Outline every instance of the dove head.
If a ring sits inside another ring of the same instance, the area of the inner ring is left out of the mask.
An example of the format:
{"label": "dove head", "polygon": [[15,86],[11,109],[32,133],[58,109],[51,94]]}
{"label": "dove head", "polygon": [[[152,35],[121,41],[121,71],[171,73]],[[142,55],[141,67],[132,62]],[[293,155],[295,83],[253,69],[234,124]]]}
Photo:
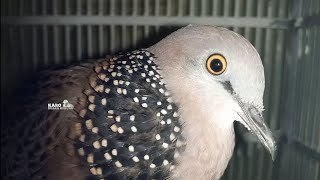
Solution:
{"label": "dove head", "polygon": [[[172,76],[176,73],[181,79],[188,79],[194,83],[189,84],[199,88],[206,87],[202,89],[209,89],[208,87],[212,87],[208,93],[212,93],[218,88],[217,85],[221,88],[223,83],[229,83],[237,95],[244,101],[253,104],[261,110],[263,109],[263,94],[265,86],[264,69],[259,55],[255,48],[242,36],[230,30],[220,27],[204,26],[190,25],[173,33],[151,48],[156,51],[156,54],[159,58],[159,65],[163,72]],[[209,58],[215,58],[211,55],[217,55],[216,58],[223,58],[223,72],[213,73],[210,70]]]}
{"label": "dove head", "polygon": [[[158,65],[165,82],[172,95],[173,100],[179,105],[181,121],[185,124],[185,130],[190,127],[190,133],[185,135],[191,137],[209,136],[216,139],[224,139],[223,135],[224,131],[233,131],[233,122],[237,120],[258,137],[261,142],[269,151],[273,157],[276,147],[271,132],[267,127],[262,118],[263,104],[263,96],[265,85],[264,69],[259,54],[249,41],[240,35],[224,28],[211,26],[195,25],[189,25],[171,34],[149,49],[156,57],[155,61]],[[211,128],[208,132],[218,132],[222,135],[219,137],[212,137],[214,135],[204,134],[206,128]],[[234,135],[230,135],[230,141],[234,141]],[[203,131],[201,134],[196,131]]]}

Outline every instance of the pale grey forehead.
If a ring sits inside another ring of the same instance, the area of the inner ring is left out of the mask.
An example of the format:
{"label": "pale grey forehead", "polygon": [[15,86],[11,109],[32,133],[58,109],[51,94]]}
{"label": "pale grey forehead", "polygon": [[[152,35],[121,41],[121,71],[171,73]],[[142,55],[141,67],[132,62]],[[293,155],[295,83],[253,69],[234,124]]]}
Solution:
{"label": "pale grey forehead", "polygon": [[[251,56],[259,59],[259,56],[255,49],[250,42],[240,35],[234,32],[227,29],[221,27],[205,26],[200,26],[192,25],[181,29],[173,34],[172,35],[179,41],[180,41],[182,46],[186,46],[186,48],[192,52],[196,51],[200,54],[205,53],[210,50],[216,52],[224,53],[225,56],[239,55],[246,56]],[[212,53],[211,51],[207,53]]]}

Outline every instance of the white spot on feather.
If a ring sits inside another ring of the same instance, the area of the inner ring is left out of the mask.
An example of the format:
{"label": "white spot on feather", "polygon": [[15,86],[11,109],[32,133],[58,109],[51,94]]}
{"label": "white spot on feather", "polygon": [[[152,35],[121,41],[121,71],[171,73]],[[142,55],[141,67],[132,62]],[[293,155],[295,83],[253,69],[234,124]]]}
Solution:
{"label": "white spot on feather", "polygon": [[109,153],[105,153],[104,155],[105,159],[110,160],[112,159],[112,157]]}
{"label": "white spot on feather", "polygon": [[131,127],[132,132],[137,132],[137,128],[134,126]]}
{"label": "white spot on feather", "polygon": [[116,124],[112,124],[114,125],[110,126],[110,128],[113,132],[117,132],[118,128]]}
{"label": "white spot on feather", "polygon": [[149,155],[145,155],[144,158],[145,160],[149,160]]}
{"label": "white spot on feather", "polygon": [[109,142],[105,139],[104,138],[101,142],[101,144],[103,147],[107,147],[108,143]]}
{"label": "white spot on feather", "polygon": [[135,162],[139,162],[139,158],[136,156],[135,156],[131,159]]}
{"label": "white spot on feather", "polygon": [[136,97],[133,98],[134,102],[139,102],[139,99]]}
{"label": "white spot on feather", "polygon": [[150,166],[150,168],[154,169],[156,166],[155,164],[151,163]]}
{"label": "white spot on feather", "polygon": [[156,136],[156,140],[160,140],[161,138],[160,134],[157,134]]}
{"label": "white spot on feather", "polygon": [[122,167],[122,164],[118,161],[115,162],[116,167],[120,167],[118,168]]}
{"label": "white spot on feather", "polygon": [[120,127],[117,129],[118,133],[123,134],[124,132],[123,128]]}
{"label": "white spot on feather", "polygon": [[128,148],[130,152],[134,152],[134,146],[130,145]]}
{"label": "white spot on feather", "polygon": [[164,142],[162,145],[163,148],[168,148],[169,145],[168,144]]}
{"label": "white spot on feather", "polygon": [[113,154],[111,155],[117,156],[117,150],[115,149],[113,149],[111,153]]}
{"label": "white spot on feather", "polygon": [[160,112],[165,115],[167,114],[167,111],[163,109],[160,111]]}

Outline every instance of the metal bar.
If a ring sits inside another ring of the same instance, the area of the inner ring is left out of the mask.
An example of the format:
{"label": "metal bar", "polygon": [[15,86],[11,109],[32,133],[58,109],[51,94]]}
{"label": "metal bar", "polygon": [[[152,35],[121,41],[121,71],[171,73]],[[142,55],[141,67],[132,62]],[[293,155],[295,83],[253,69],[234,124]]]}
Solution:
{"label": "metal bar", "polygon": [[[58,29],[57,25],[54,25],[53,28],[53,59],[55,64],[58,64],[59,62],[59,47],[58,43],[59,43],[58,33]],[[52,0],[51,4],[52,12],[53,16],[57,16],[58,14],[57,0]]]}
{"label": "metal bar", "polygon": [[132,38],[133,43],[133,47],[135,47],[137,43],[138,38],[137,31],[137,25],[133,25]]}
{"label": "metal bar", "polygon": [[38,60],[38,40],[37,35],[38,35],[37,31],[37,27],[32,27],[32,64],[33,62],[32,67],[34,71],[37,67],[39,63]]}
{"label": "metal bar", "polygon": [[231,17],[187,17],[183,18],[177,17],[159,17],[129,16],[109,16],[105,17],[97,16],[45,16],[47,17],[39,16],[30,16],[18,17],[8,16],[6,17],[1,17],[1,24],[9,24],[36,25],[122,25],[120,24],[129,25],[186,25],[191,23],[198,24],[207,24],[223,26],[247,27],[266,28],[286,29],[290,24],[292,22],[284,18],[267,18],[243,17],[239,17],[235,18]]}
{"label": "metal bar", "polygon": [[48,60],[48,27],[45,25],[43,25],[42,28],[42,34],[43,38],[42,36],[43,44],[43,54],[44,58],[43,56],[44,62],[43,60],[44,64],[44,65],[48,65],[49,61]]}
{"label": "metal bar", "polygon": [[92,38],[92,27],[93,26],[89,25],[85,28],[87,28],[87,49],[88,57],[91,58],[93,54],[92,41],[93,43]]}
{"label": "metal bar", "polygon": [[[320,93],[318,93],[320,90],[320,78],[314,78],[318,81],[315,84],[314,92],[315,96],[314,100],[315,104],[314,105],[313,120],[312,143],[315,150],[316,148],[316,151],[320,152],[320,144],[319,139],[320,133],[318,129],[319,129],[320,123],[318,120],[320,117],[320,111],[319,113],[320,105]],[[319,56],[320,54],[318,50],[320,49],[320,27],[316,27],[314,31],[315,31],[314,46],[312,50],[315,52],[312,52]],[[316,55],[314,59],[315,65],[314,67],[320,67],[320,63],[318,59],[317,61],[317,57]],[[316,71],[317,74],[318,72],[318,76],[314,76],[317,77],[320,75],[319,71]]]}
{"label": "metal bar", "polygon": [[27,69],[27,67],[26,67],[28,63],[27,62],[26,52],[26,48],[24,48],[26,40],[25,37],[25,28],[19,27],[21,28],[18,28],[19,41],[18,46],[19,44],[18,51],[18,61],[20,68],[20,72],[22,72],[22,74],[25,74]]}
{"label": "metal bar", "polygon": [[105,48],[104,50],[104,44],[103,42],[104,38],[103,25],[99,25],[98,28],[98,35],[99,39],[98,37],[99,45],[98,43],[99,55],[102,56],[104,55]]}
{"label": "metal bar", "polygon": [[[213,3],[213,16],[219,16],[220,14],[221,7],[220,6],[220,0],[214,0]],[[237,0],[236,3],[240,1],[238,0]]]}
{"label": "metal bar", "polygon": [[313,28],[308,28],[310,31],[310,35],[308,39],[307,43],[304,49],[304,54],[309,55],[308,60],[309,63],[308,68],[311,69],[307,71],[309,76],[308,79],[310,79],[309,84],[310,87],[306,89],[308,94],[307,105],[306,110],[307,128],[309,128],[305,131],[305,135],[307,143],[307,144],[310,148],[314,148],[313,139],[312,135],[314,131],[318,131],[313,127],[315,119],[313,119],[314,112],[318,110],[315,109],[316,101],[316,99],[315,99],[317,92],[315,92],[315,91],[317,84],[317,74],[316,72],[318,68],[317,69],[316,62],[316,51],[314,51],[316,42],[315,32]]}
{"label": "metal bar", "polygon": [[[301,116],[303,115],[302,110],[303,112],[304,100],[305,95],[304,92],[305,79],[304,78],[305,74],[303,70],[306,66],[306,64],[304,63],[299,63],[299,66],[297,63],[299,74],[299,75],[297,79],[296,93],[297,99],[296,104],[297,104],[296,108],[297,110],[296,111],[297,113],[295,117],[296,124],[297,126],[295,127],[296,129],[297,138],[302,142],[303,142],[302,136],[304,128],[303,130],[303,128],[305,124],[304,120],[302,121],[300,121],[306,117]],[[299,58],[298,62],[301,62],[304,58],[302,55],[302,47],[305,41],[306,36],[306,32],[305,29],[300,29],[302,30],[298,30],[301,32],[300,41],[298,49],[299,49],[298,54]]]}
{"label": "metal bar", "polygon": [[167,0],[166,3],[166,16],[171,16],[172,14],[172,3],[171,5],[172,1],[171,0]]}
{"label": "metal bar", "polygon": [[195,15],[195,1],[193,0],[189,0],[189,16],[194,17]]}
{"label": "metal bar", "polygon": [[149,13],[150,9],[149,4],[149,0],[144,0],[144,11],[143,16],[149,16],[149,15],[150,11]]}
{"label": "metal bar", "polygon": [[52,10],[53,15],[57,15],[58,13],[57,0],[52,0],[52,8],[51,6]]}
{"label": "metal bar", "polygon": [[81,2],[83,1],[77,0],[76,3],[76,15],[78,15],[74,17],[80,17],[82,13],[81,10]]}
{"label": "metal bar", "polygon": [[[70,29],[71,27],[67,25],[65,25],[64,29],[65,37],[64,41],[65,45],[65,61],[69,62],[71,59],[71,52],[70,35]],[[71,14],[70,9],[70,1],[65,1],[65,6],[64,11],[65,15],[69,15]]]}
{"label": "metal bar", "polygon": [[178,3],[178,16],[183,16],[184,14],[183,9],[184,11],[184,6],[183,6],[185,1],[181,0],[179,0]]}
{"label": "metal bar", "polygon": [[224,16],[231,16],[231,7],[232,3],[231,5],[231,0],[225,0],[224,3],[225,3],[224,6],[224,11],[223,9],[224,13]]}
{"label": "metal bar", "polygon": [[77,42],[76,47],[77,51],[75,52],[77,52],[77,56],[76,57],[79,62],[82,58],[82,28],[79,24],[76,28],[76,32]]}
{"label": "metal bar", "polygon": [[90,16],[91,14],[92,16],[92,1],[90,0],[86,0],[87,4],[86,9],[87,12],[85,13]]}
{"label": "metal bar", "polygon": [[[232,174],[236,171],[235,167],[235,163],[231,163],[228,165],[228,172],[227,176],[228,174],[227,179],[229,180],[233,180],[234,179],[232,175],[234,175]],[[234,162],[235,158],[234,156],[231,160],[233,162]]]}
{"label": "metal bar", "polygon": [[8,0],[8,14],[15,16],[19,15],[18,14],[16,11],[15,4],[14,6],[14,1],[10,0]]}
{"label": "metal bar", "polygon": [[71,51],[70,36],[70,26],[66,26],[65,29],[65,50],[66,48],[65,53],[65,59],[68,63],[71,59]]}
{"label": "metal bar", "polygon": [[302,178],[303,168],[303,162],[302,162],[304,158],[303,159],[304,152],[303,154],[299,153],[297,157],[297,161],[299,161],[295,164],[297,164],[296,168],[297,166],[297,170],[295,171],[297,174],[295,177],[300,180],[301,179],[305,178],[303,176]]}
{"label": "metal bar", "polygon": [[[145,3],[144,7],[144,11],[143,16],[147,16],[145,17],[149,16],[150,10],[149,4],[149,0],[144,0],[144,5]],[[144,37],[148,37],[150,32],[150,29],[148,25],[145,25],[144,28]]]}
{"label": "metal bar", "polygon": [[304,158],[306,159],[306,163],[305,161],[306,165],[304,167],[305,171],[303,172],[305,173],[304,178],[311,179],[313,178],[311,178],[314,171],[312,171],[313,169],[311,165],[311,161],[309,157]]}
{"label": "metal bar", "polygon": [[311,122],[311,118],[314,105],[313,101],[314,97],[313,90],[313,86],[315,82],[312,82],[315,80],[314,71],[315,67],[311,65],[313,65],[313,58],[311,53],[310,52],[311,47],[312,49],[313,42],[313,38],[315,37],[312,37],[313,33],[311,28],[306,28],[306,33],[307,35],[306,40],[303,47],[303,53],[305,57],[306,61],[305,62],[306,66],[303,72],[304,72],[305,76],[305,79],[307,79],[310,81],[304,81],[305,85],[304,93],[305,97],[304,99],[305,99],[302,113],[305,120],[303,138],[305,144],[310,147],[312,146],[311,142],[311,138],[309,136],[311,128],[312,130]]}
{"label": "metal bar", "polygon": [[[115,0],[110,0],[110,16],[115,16]],[[104,16],[103,18],[105,18]]]}
{"label": "metal bar", "polygon": [[155,5],[154,3],[155,9],[154,7],[155,11],[155,15],[157,18],[160,14],[159,10],[160,12],[160,0],[155,0]]}
{"label": "metal bar", "polygon": [[202,17],[207,15],[207,6],[208,8],[207,0],[202,0],[200,1],[201,3],[201,14],[200,14]]}
{"label": "metal bar", "polygon": [[116,38],[115,37],[115,26],[114,25],[110,25],[110,52],[113,53],[114,53],[116,48],[115,45]]}
{"label": "metal bar", "polygon": [[[155,0],[155,6],[154,4],[155,8],[155,17],[158,18],[159,18],[160,14],[160,0]],[[154,25],[157,32],[159,31],[159,24],[161,23],[156,23],[158,24],[149,24],[150,25]],[[143,25],[140,23],[136,23],[138,22],[134,23],[135,24]],[[147,24],[143,24],[146,25],[147,25]],[[146,18],[148,18],[147,16]]]}
{"label": "metal bar", "polygon": [[147,38],[149,36],[150,32],[150,27],[148,26],[144,26],[144,37]]}
{"label": "metal bar", "polygon": [[70,11],[70,1],[64,1],[64,7],[65,5],[64,10],[64,14],[66,15],[70,15],[71,14]]}
{"label": "metal bar", "polygon": [[60,60],[59,57],[60,59],[59,42],[58,28],[59,27],[55,26],[53,28],[53,47],[54,55],[53,53],[54,58],[53,56],[54,62],[56,64],[58,64]]}
{"label": "metal bar", "polygon": [[237,177],[238,163],[238,157],[236,151],[235,154],[233,155],[235,155],[233,159],[234,159],[233,164],[232,162],[233,168],[231,172],[230,179],[231,180],[233,180],[239,177]]}
{"label": "metal bar", "polygon": [[245,165],[243,154],[239,154],[244,152],[240,152],[238,155],[238,160],[237,175],[235,176],[239,177],[238,180],[243,180],[244,178],[245,171],[247,171],[247,169]]}
{"label": "metal bar", "polygon": [[19,12],[19,16],[23,16],[24,14],[24,1],[18,1],[17,4],[18,2]]}
{"label": "metal bar", "polygon": [[1,7],[5,7],[6,8],[2,8],[1,11],[1,16],[9,16],[10,15],[8,11],[9,11],[8,4],[8,0],[2,0],[0,5]]}
{"label": "metal bar", "polygon": [[293,166],[297,163],[296,160],[296,156],[297,158],[296,154],[298,154],[294,151],[290,151],[288,152],[292,155],[290,156],[289,156],[288,160],[289,164],[285,164],[284,162],[285,165],[289,165],[288,169],[290,166],[290,170],[294,172],[289,173],[291,172],[287,171],[284,172],[287,173],[288,177],[287,179],[289,180],[294,179],[295,175],[295,168],[294,170],[295,166]]}
{"label": "metal bar", "polygon": [[121,0],[122,5],[121,8],[121,15],[124,16],[128,15],[127,12],[127,6],[126,2],[128,1],[125,0]]}
{"label": "metal bar", "polygon": [[133,9],[132,16],[137,16],[138,12],[138,4],[137,0],[133,0]]}
{"label": "metal bar", "polygon": [[121,45],[121,49],[126,49],[127,47],[127,43],[128,45],[127,41],[128,43],[127,39],[128,37],[127,36],[126,29],[127,31],[126,25],[122,25],[121,30],[121,41],[122,39]]}
{"label": "metal bar", "polygon": [[42,15],[47,15],[47,0],[42,0],[42,6],[41,11],[42,9]]}
{"label": "metal bar", "polygon": [[98,3],[98,14],[99,16],[103,16],[104,4],[104,0],[99,0]]}
{"label": "metal bar", "polygon": [[[78,61],[81,61],[82,57],[82,28],[80,24],[73,24],[76,25],[76,31],[77,43],[76,47],[77,51],[76,50],[77,54],[76,57]],[[76,12],[76,16],[73,17],[81,17],[82,13],[81,6],[82,1],[78,1],[80,0],[76,1],[76,5],[77,7]],[[64,24],[67,25],[73,25],[71,24]],[[64,17],[66,17],[65,15]]]}

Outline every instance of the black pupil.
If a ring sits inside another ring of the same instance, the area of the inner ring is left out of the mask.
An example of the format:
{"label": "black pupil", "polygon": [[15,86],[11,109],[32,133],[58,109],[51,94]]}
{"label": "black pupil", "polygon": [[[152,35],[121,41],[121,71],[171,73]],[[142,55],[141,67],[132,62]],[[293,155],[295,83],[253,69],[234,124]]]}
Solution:
{"label": "black pupil", "polygon": [[218,59],[213,59],[215,60],[212,60],[210,64],[210,68],[215,72],[220,72],[223,68],[222,62]]}

